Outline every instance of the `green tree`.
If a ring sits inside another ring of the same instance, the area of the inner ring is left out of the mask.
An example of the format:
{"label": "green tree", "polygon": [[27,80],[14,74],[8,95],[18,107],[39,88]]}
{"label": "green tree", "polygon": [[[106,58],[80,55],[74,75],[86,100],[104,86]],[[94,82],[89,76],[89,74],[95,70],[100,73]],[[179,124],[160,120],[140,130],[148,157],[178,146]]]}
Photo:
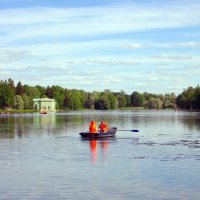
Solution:
{"label": "green tree", "polygon": [[69,95],[70,91],[66,89],[65,89],[63,103],[63,108],[66,109],[66,108],[69,109],[69,97],[70,93]]}
{"label": "green tree", "polygon": [[195,92],[194,88],[190,87],[188,89],[184,91],[179,95],[178,96],[176,99],[176,104],[177,102],[178,107],[185,109],[189,109],[193,110],[191,109],[195,108]]}
{"label": "green tree", "polygon": [[24,85],[23,90],[24,88],[24,93],[29,97],[30,97],[31,100],[35,98],[40,98],[40,92],[38,88],[37,87],[33,87],[28,85]]}
{"label": "green tree", "polygon": [[4,109],[4,108],[8,107],[12,107],[12,106],[14,102],[14,91],[10,84],[5,80],[6,81],[0,81],[0,108]]}
{"label": "green tree", "polygon": [[116,98],[113,93],[109,90],[103,90],[105,91],[100,94],[100,99],[99,97],[96,101],[95,99],[95,109],[102,110],[115,109],[117,105],[117,101]]}
{"label": "green tree", "polygon": [[156,98],[155,101],[155,109],[162,109],[162,106],[163,104],[160,98]]}
{"label": "green tree", "polygon": [[26,95],[28,94],[23,94],[22,97],[24,110],[25,108],[27,110],[32,109],[32,104],[30,99],[31,98]]}
{"label": "green tree", "polygon": [[53,87],[49,88],[49,91],[51,91],[52,95],[51,97],[47,96],[50,98],[51,98],[55,99],[57,103],[57,107],[60,109],[63,109],[64,108],[63,101],[64,103],[65,93],[65,89],[59,86],[54,86],[56,85],[52,86]]}
{"label": "green tree", "polygon": [[41,98],[46,98],[47,97],[46,92],[46,88],[42,86],[38,85],[36,85],[35,88],[36,89],[39,91],[40,97]]}
{"label": "green tree", "polygon": [[94,106],[95,104],[95,109],[100,110],[108,110],[110,107],[108,97],[106,95],[102,95],[97,101],[96,99]]}
{"label": "green tree", "polygon": [[8,102],[8,106],[11,107],[12,107],[14,103],[15,89],[14,81],[10,78],[8,80],[8,89],[9,87],[8,92],[9,98]]}
{"label": "green tree", "polygon": [[90,109],[94,109],[94,101],[95,103],[94,97],[91,93],[87,93],[87,98],[86,98],[84,107]]}
{"label": "green tree", "polygon": [[131,95],[131,100],[132,106],[137,107],[143,106],[144,99],[143,95],[135,91],[135,93],[134,91]]}
{"label": "green tree", "polygon": [[119,92],[121,93],[117,94],[117,105],[118,103],[117,107],[122,108],[126,107],[127,103],[127,101],[126,96],[124,92]]}
{"label": "green tree", "polygon": [[52,99],[53,97],[53,91],[51,87],[47,86],[46,93],[45,93],[47,97]]}
{"label": "green tree", "polygon": [[112,110],[116,108],[117,104],[117,100],[113,93],[110,91],[106,91],[105,94],[107,97],[109,101],[109,102],[108,106],[109,104],[108,109],[110,109]]}
{"label": "green tree", "polygon": [[199,109],[200,107],[200,88],[198,85],[194,90],[195,106],[195,107]]}
{"label": "green tree", "polygon": [[20,80],[17,84],[16,89],[16,95],[22,95],[24,93],[24,89],[22,84]]}
{"label": "green tree", "polygon": [[24,103],[22,97],[20,95],[16,95],[14,98],[14,105],[15,109],[22,110],[24,107]]}
{"label": "green tree", "polygon": [[64,108],[66,108],[74,110],[82,109],[83,107],[82,108],[81,92],[77,90],[70,90],[72,91],[68,90],[70,91],[65,92],[64,99]]}
{"label": "green tree", "polygon": [[156,98],[151,97],[147,102],[147,107],[150,109],[155,109],[156,108],[155,99]]}
{"label": "green tree", "polygon": [[175,103],[176,97],[174,93],[170,93],[172,94],[165,94],[163,101],[163,108],[175,108],[176,107]]}

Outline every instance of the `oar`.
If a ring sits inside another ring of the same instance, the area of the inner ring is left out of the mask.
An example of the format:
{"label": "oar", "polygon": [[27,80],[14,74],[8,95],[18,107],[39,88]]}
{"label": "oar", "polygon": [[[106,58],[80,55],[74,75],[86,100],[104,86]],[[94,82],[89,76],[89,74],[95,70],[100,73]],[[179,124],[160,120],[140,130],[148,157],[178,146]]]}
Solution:
{"label": "oar", "polygon": [[117,131],[128,131],[135,132],[139,132],[139,130],[118,130],[117,128]]}

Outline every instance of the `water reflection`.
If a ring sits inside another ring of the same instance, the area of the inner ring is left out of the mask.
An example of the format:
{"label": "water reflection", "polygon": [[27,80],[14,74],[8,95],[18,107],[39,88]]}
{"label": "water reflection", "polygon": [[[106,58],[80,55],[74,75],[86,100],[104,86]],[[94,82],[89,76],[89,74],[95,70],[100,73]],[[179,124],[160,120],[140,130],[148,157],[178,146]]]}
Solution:
{"label": "water reflection", "polygon": [[107,156],[108,144],[109,144],[108,141],[104,140],[106,141],[101,140],[103,141],[100,141],[100,145],[102,150],[103,156],[103,160],[106,160]]}
{"label": "water reflection", "polygon": [[[105,161],[107,157],[107,152],[109,143],[108,140],[89,140],[90,153],[91,157],[91,162],[93,166],[94,164],[94,167],[97,163],[97,146],[98,144],[101,150],[101,152],[103,156],[103,160]],[[98,154],[99,156],[101,155],[99,154]]]}
{"label": "water reflection", "polygon": [[11,114],[6,116],[1,114],[0,119],[0,138],[13,138],[18,137],[20,138],[26,135],[38,134],[38,133],[42,134],[45,132],[54,132],[54,130],[56,123],[55,119],[55,115],[51,114],[45,115],[41,115],[37,113],[35,114]]}
{"label": "water reflection", "polygon": [[[42,115],[38,114],[4,115],[0,115],[0,177],[1,182],[0,193],[0,199],[67,199],[73,199],[75,194],[78,199],[109,199],[147,199],[151,200],[158,199],[197,199],[200,195],[199,189],[200,177],[198,173],[200,166],[199,162],[200,160],[200,113],[195,113],[164,111],[124,111],[92,112],[86,111],[84,112],[71,112]],[[140,133],[126,132],[117,132],[116,139],[102,140],[81,140],[78,132],[88,130],[88,123],[92,119],[99,123],[103,119],[111,126],[116,126],[120,129],[139,129]]]}
{"label": "water reflection", "polygon": [[26,129],[31,129],[32,127],[33,122],[33,118],[30,118],[26,116],[22,115],[23,116],[17,115],[8,115],[1,118],[0,119],[0,137],[3,138],[13,138],[17,136],[18,137],[22,137],[26,131]]}
{"label": "water reflection", "polygon": [[13,138],[15,136],[15,132],[14,119],[9,117],[2,117],[4,118],[0,118],[0,138]]}
{"label": "water reflection", "polygon": [[97,152],[96,147],[97,141],[95,140],[91,140],[89,141],[90,149],[92,164],[95,165],[96,165],[97,154],[96,150]]}
{"label": "water reflection", "polygon": [[5,138],[24,137],[24,135],[31,135],[34,133],[41,135],[44,134],[51,134],[70,133],[75,131],[73,130],[77,130],[77,134],[81,130],[88,129],[88,124],[91,119],[93,119],[96,121],[101,121],[102,117],[110,125],[120,127],[120,129],[127,129],[127,128],[140,130],[145,129],[151,130],[151,128],[158,131],[159,130],[161,135],[164,126],[167,130],[170,126],[174,129],[178,129],[183,127],[189,131],[200,131],[200,113],[192,112],[186,112],[178,111],[180,112],[166,111],[111,111],[100,112],[102,111],[91,112],[87,111],[83,112],[77,112],[50,113],[46,115],[42,115],[38,113],[30,114],[0,114],[0,138]]}
{"label": "water reflection", "polygon": [[188,130],[193,131],[199,131],[200,129],[200,117],[198,116],[193,116],[189,115],[191,116],[184,117],[181,119],[180,119],[183,124]]}

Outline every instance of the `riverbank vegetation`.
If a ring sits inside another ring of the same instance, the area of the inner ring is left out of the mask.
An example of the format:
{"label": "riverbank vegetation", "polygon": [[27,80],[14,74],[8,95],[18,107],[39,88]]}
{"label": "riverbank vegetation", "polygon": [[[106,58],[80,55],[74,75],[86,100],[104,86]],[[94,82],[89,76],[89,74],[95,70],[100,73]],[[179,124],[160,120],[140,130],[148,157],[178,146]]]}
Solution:
{"label": "riverbank vegetation", "polygon": [[107,89],[101,92],[95,91],[91,92],[87,92],[83,90],[69,89],[54,85],[45,87],[38,85],[34,86],[24,85],[19,81],[16,85],[12,79],[6,80],[0,80],[0,109],[5,110],[33,110],[33,99],[36,98],[46,98],[46,97],[55,99],[57,103],[57,110],[68,110],[91,109],[102,110],[125,109],[174,109],[178,108],[189,109],[196,109],[200,108],[200,90],[199,85],[195,88],[190,87],[177,96],[173,93],[167,94],[154,94],[145,92],[141,93],[134,91],[130,95],[125,93],[124,91],[117,92],[113,92]]}

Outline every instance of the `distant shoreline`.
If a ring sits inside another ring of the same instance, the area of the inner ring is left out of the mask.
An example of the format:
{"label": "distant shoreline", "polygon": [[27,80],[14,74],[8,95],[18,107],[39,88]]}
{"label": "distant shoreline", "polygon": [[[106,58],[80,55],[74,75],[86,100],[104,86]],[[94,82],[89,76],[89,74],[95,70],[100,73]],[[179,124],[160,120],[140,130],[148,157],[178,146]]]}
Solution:
{"label": "distant shoreline", "polygon": [[0,114],[9,114],[22,113],[33,113],[38,111],[32,110],[0,110]]}
{"label": "distant shoreline", "polygon": [[[170,108],[166,109],[151,109],[140,107],[130,107],[126,108],[123,108],[111,110],[102,110],[105,111],[126,111],[130,110],[137,111],[141,110],[156,111],[163,110],[161,111],[167,110],[165,111],[169,110],[173,110],[178,112],[178,111],[195,112],[200,112],[200,109],[174,109]],[[2,110],[1,108],[0,113],[1,114],[15,114],[32,113],[36,113],[41,111],[36,110]],[[58,110],[54,112],[60,112],[77,111],[103,111],[101,110],[84,109],[76,110],[71,110],[67,109],[69,110]]]}

